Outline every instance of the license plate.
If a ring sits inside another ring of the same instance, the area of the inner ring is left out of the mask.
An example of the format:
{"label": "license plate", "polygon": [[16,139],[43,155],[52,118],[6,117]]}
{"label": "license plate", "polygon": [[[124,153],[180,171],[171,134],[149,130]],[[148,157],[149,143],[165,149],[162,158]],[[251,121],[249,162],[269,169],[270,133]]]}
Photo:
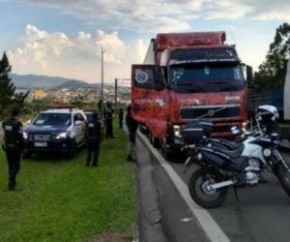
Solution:
{"label": "license plate", "polygon": [[34,146],[37,147],[46,147],[47,146],[47,142],[34,142]]}

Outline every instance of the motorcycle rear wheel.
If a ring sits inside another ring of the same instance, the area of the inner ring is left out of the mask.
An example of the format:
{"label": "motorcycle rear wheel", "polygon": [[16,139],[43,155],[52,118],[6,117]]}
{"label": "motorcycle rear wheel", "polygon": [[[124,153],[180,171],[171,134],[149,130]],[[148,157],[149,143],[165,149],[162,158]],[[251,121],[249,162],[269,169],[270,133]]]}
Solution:
{"label": "motorcycle rear wheel", "polygon": [[207,185],[213,184],[217,182],[223,181],[224,179],[222,175],[214,169],[204,168],[199,168],[192,174],[189,183],[189,191],[192,198],[197,204],[205,208],[215,208],[220,206],[225,200],[227,195],[228,189],[228,187],[224,187],[216,190],[208,191],[205,189]]}
{"label": "motorcycle rear wheel", "polygon": [[[276,174],[278,179],[284,190],[287,194],[289,197],[290,195],[290,169],[289,171],[290,166],[287,162],[286,165],[281,162],[280,162],[277,167]],[[287,166],[289,167],[286,167]]]}

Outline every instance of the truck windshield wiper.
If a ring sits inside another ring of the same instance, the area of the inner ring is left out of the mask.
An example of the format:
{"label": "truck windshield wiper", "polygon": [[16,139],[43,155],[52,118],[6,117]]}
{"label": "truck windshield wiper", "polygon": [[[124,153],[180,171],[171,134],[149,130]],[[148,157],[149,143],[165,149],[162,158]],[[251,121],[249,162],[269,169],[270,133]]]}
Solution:
{"label": "truck windshield wiper", "polygon": [[184,82],[176,85],[178,86],[176,87],[186,87],[184,88],[188,91],[204,91],[204,88],[199,85],[196,84],[191,82]]}
{"label": "truck windshield wiper", "polygon": [[209,82],[206,84],[215,85],[221,85],[219,90],[222,91],[237,91],[240,89],[237,87],[238,86],[230,82],[226,81],[216,81],[214,82]]}

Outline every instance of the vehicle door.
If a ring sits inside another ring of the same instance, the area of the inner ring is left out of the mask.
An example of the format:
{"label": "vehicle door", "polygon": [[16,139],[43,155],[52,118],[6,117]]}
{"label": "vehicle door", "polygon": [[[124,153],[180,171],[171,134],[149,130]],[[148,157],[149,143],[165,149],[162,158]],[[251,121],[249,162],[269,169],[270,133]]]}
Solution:
{"label": "vehicle door", "polygon": [[84,140],[85,123],[85,119],[80,113],[76,113],[74,116],[74,123],[75,137],[76,143],[79,144],[83,142]]}

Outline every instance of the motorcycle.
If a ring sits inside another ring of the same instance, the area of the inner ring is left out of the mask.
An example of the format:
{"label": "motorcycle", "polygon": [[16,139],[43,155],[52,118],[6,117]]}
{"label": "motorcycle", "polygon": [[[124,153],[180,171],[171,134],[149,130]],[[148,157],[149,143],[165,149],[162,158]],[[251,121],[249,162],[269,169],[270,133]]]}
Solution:
{"label": "motorcycle", "polygon": [[271,171],[275,174],[286,193],[290,196],[290,166],[283,158],[277,149],[278,145],[278,136],[273,129],[274,124],[278,118],[278,114],[277,109],[273,106],[267,105],[263,105],[258,107],[256,111],[257,123],[257,128],[247,133],[240,142],[235,143],[221,139],[209,137],[211,126],[210,122],[198,121],[186,124],[183,130],[183,137],[185,144],[185,149],[188,151],[189,155],[185,163],[186,170],[194,163],[198,164],[199,168],[192,173],[188,186],[191,197],[196,203],[205,208],[215,208],[220,206],[225,201],[229,187],[233,187],[236,195],[238,198],[237,188],[242,187],[249,187],[264,183],[263,173],[266,169]]}

